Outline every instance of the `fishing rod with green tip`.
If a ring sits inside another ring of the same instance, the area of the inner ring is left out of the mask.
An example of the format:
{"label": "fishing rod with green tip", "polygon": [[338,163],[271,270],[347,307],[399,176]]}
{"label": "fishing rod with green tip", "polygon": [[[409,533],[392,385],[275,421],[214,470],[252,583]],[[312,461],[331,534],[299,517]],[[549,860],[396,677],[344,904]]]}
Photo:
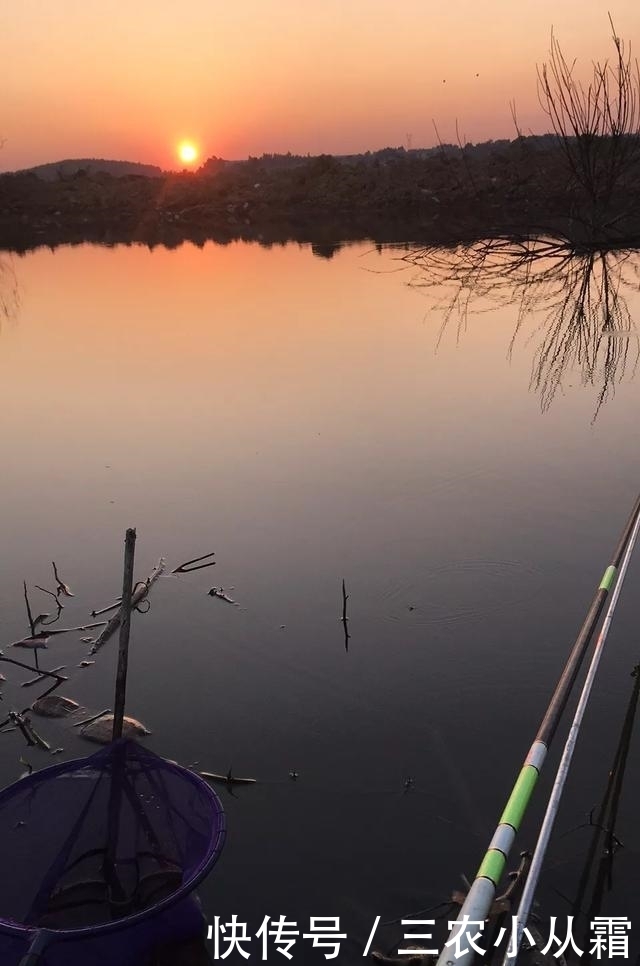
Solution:
{"label": "fishing rod with green tip", "polygon": [[511,966],[516,963],[522,939],[530,913],[547,849],[559,807],[579,733],[623,584],[640,528],[640,515],[636,520],[620,566],[616,582],[593,653],[555,778],[525,884],[515,918],[515,941],[505,955],[502,966]]}
{"label": "fishing rod with green tip", "polygon": [[639,494],[611,561],[604,573],[555,689],[535,739],[525,759],[484,857],[454,925],[448,941],[438,959],[436,966],[454,966],[463,959],[465,966],[470,966],[478,949],[473,942],[478,940],[479,925],[487,919],[512,846],[532,797],[540,773],[582,663],[602,613],[606,600],[616,581],[619,568],[640,514],[640,498]]}

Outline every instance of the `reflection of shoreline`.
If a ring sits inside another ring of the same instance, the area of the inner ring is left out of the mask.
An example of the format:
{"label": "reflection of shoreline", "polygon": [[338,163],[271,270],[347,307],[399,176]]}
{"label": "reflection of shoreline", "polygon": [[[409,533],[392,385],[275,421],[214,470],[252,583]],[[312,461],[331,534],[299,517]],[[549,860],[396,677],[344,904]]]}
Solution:
{"label": "reflection of shoreline", "polygon": [[[373,234],[364,229],[341,230],[341,225],[334,233],[332,225],[323,231],[314,226],[283,226],[263,228],[257,226],[237,228],[224,226],[216,230],[207,228],[152,228],[131,230],[84,226],[76,229],[60,226],[36,233],[17,227],[10,231],[4,230],[0,236],[0,251],[13,252],[21,254],[40,249],[93,244],[110,247],[138,245],[175,249],[185,244],[193,244],[201,248],[208,243],[227,245],[237,241],[253,242],[265,247],[290,243],[309,244],[328,249],[325,257],[329,257],[343,245],[371,239]],[[385,232],[376,232],[381,244],[398,243],[400,227],[389,226]]]}
{"label": "reflection of shoreline", "polygon": [[[400,210],[386,215],[366,212],[333,217],[321,214],[303,215],[297,218],[287,216],[244,223],[222,217],[203,224],[184,222],[174,224],[156,220],[142,224],[90,223],[75,224],[47,219],[37,222],[37,227],[13,222],[0,224],[0,251],[23,253],[40,248],[91,243],[109,246],[140,244],[174,249],[188,242],[201,247],[209,242],[225,245],[237,241],[254,242],[267,247],[289,243],[309,244],[318,249],[315,253],[322,257],[329,257],[344,244],[364,242],[404,245],[450,245],[476,237],[473,232],[457,231],[455,226],[432,223],[428,217],[421,217],[414,209],[406,212]],[[486,236],[486,229],[480,231],[479,237]]]}
{"label": "reflection of shoreline", "polygon": [[10,260],[8,258],[0,256],[0,322],[4,319],[8,320],[15,318],[18,312],[20,303],[18,282]]}
{"label": "reflection of shoreline", "polygon": [[[188,243],[202,247],[208,242],[225,245],[237,241],[254,242],[267,247],[289,243],[311,244],[319,257],[329,257],[344,244],[367,242],[386,245],[434,247],[472,246],[493,235],[498,236],[507,231],[515,237],[528,237],[529,229],[523,224],[501,225],[500,230],[483,219],[481,211],[466,220],[453,218],[440,221],[419,206],[413,205],[391,211],[356,211],[339,214],[323,211],[301,211],[299,215],[289,212],[245,220],[225,215],[208,218],[188,217],[174,221],[157,216],[144,218],[141,222],[126,217],[109,219],[87,218],[72,220],[48,216],[24,222],[0,219],[0,251],[22,253],[44,247],[53,248],[64,245],[99,244],[108,246],[142,244],[150,247],[161,246],[172,249]],[[622,237],[608,246],[610,251],[640,250],[640,228],[638,235],[625,245]],[[561,231],[563,219],[559,219],[549,230]]]}

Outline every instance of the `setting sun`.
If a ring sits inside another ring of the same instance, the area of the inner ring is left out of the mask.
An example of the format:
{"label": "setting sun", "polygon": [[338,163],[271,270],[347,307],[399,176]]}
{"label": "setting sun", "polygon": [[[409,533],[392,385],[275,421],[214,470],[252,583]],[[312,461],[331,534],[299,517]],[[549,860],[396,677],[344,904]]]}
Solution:
{"label": "setting sun", "polygon": [[181,161],[185,164],[191,164],[197,160],[198,156],[198,150],[194,143],[190,141],[182,141],[178,147],[178,155]]}

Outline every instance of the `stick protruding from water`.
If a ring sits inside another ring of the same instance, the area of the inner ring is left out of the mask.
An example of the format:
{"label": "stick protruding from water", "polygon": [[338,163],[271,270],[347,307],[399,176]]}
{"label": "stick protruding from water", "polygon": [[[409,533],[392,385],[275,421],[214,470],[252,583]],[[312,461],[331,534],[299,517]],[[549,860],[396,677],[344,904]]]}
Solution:
{"label": "stick protruding from water", "polygon": [[119,739],[122,735],[125,706],[129,640],[133,586],[133,578],[136,532],[135,528],[128,528],[125,537],[124,566],[120,629],[119,638],[119,650],[114,705],[114,716],[112,737],[114,741]]}
{"label": "stick protruding from water", "polygon": [[351,635],[349,634],[348,625],[349,619],[347,615],[347,601],[350,595],[346,594],[346,587],[344,577],[342,583],[343,611],[341,621],[342,621],[345,637],[345,649],[348,653],[348,643]]}

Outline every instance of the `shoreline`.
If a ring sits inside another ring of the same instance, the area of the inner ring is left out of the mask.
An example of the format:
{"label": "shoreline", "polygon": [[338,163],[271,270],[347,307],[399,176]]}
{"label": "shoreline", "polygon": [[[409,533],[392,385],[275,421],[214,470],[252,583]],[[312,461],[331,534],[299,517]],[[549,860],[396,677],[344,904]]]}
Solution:
{"label": "shoreline", "polygon": [[108,245],[136,243],[176,247],[183,242],[225,244],[238,239],[268,245],[295,242],[317,245],[319,256],[330,257],[338,244],[359,241],[452,246],[504,235],[518,237],[553,236],[566,240],[568,246],[593,250],[640,247],[640,179],[634,170],[597,209],[587,203],[569,176],[559,150],[536,150],[515,142],[508,149],[496,150],[481,161],[443,154],[424,160],[396,160],[382,165],[347,165],[331,157],[317,157],[298,167],[282,171],[254,167],[224,171],[212,176],[184,173],[161,178],[138,175],[116,176],[79,170],[73,175],[47,182],[30,173],[0,175],[0,250],[22,253],[43,246],[73,245],[88,242]]}

